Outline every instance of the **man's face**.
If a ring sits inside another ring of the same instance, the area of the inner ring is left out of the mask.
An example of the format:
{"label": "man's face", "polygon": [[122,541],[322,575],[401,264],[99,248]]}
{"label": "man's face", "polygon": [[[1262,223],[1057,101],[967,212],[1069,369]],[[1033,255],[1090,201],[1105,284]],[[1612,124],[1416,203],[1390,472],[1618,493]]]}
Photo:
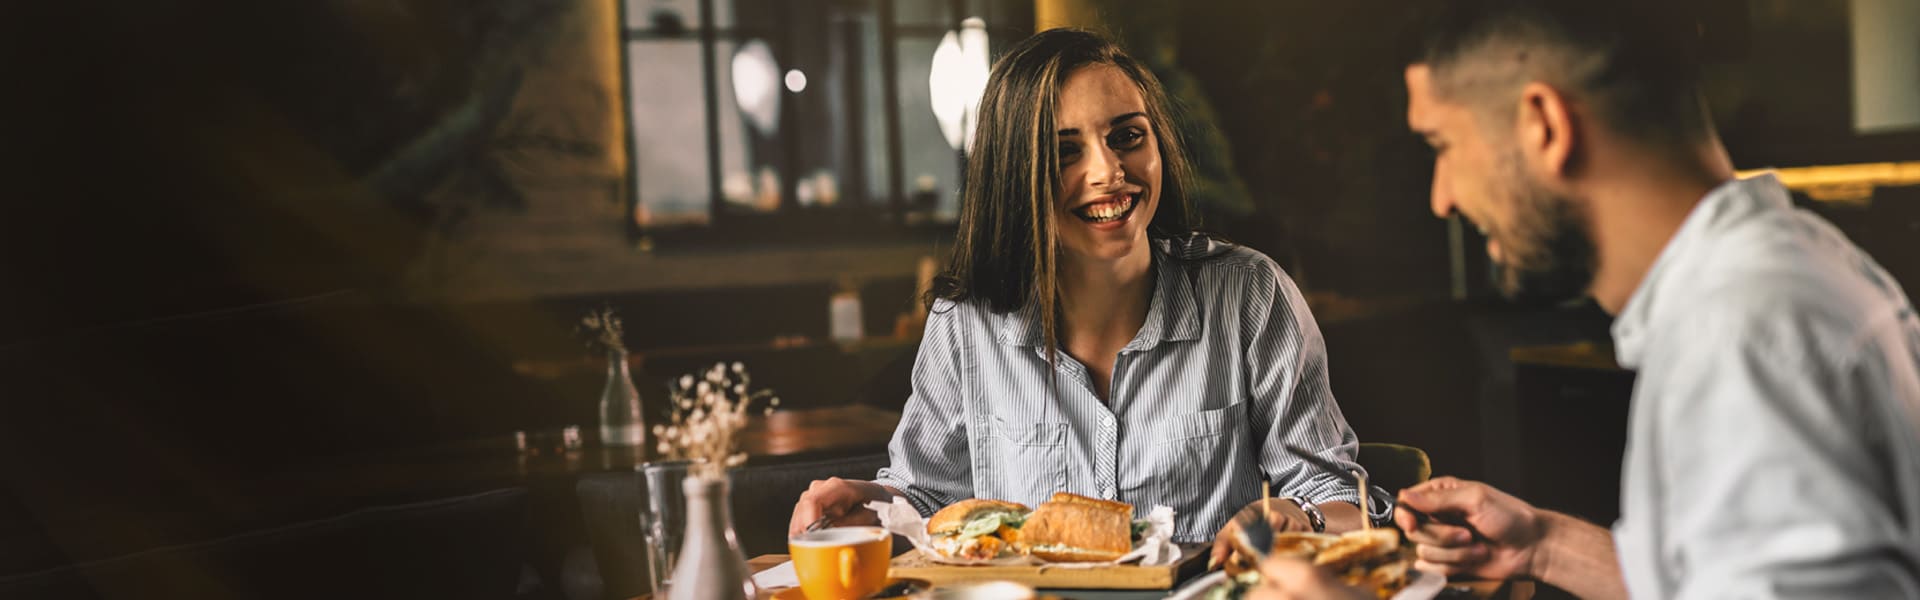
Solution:
{"label": "man's face", "polygon": [[1430,203],[1435,215],[1444,218],[1456,213],[1477,227],[1487,237],[1487,252],[1499,267],[1498,284],[1502,293],[1512,299],[1559,303],[1585,294],[1593,278],[1594,248],[1571,198],[1557,194],[1527,172],[1522,151],[1513,134],[1512,123],[1480,123],[1485,117],[1468,105],[1437,96],[1428,65],[1409,66],[1405,74],[1409,97],[1408,118],[1410,129],[1423,136],[1436,152]]}

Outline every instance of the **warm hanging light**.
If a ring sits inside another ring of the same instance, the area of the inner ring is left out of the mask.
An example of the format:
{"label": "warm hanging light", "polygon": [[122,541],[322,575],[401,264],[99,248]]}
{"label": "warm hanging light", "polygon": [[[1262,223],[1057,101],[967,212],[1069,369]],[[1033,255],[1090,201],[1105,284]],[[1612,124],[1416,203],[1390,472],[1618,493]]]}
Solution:
{"label": "warm hanging light", "polygon": [[989,73],[988,38],[984,21],[976,16],[964,20],[959,31],[948,31],[935,51],[930,69],[929,86],[932,110],[948,143],[957,150],[967,151],[971,148],[978,107]]}
{"label": "warm hanging light", "polygon": [[770,136],[777,133],[782,82],[782,77],[769,46],[761,40],[753,39],[740,46],[732,58],[732,76],[735,100],[751,125],[761,134]]}

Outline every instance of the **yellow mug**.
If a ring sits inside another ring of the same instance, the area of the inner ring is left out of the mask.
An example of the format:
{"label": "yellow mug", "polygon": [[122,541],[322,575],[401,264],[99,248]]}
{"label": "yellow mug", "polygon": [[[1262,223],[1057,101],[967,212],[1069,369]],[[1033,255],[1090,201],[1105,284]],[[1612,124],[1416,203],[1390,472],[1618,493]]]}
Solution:
{"label": "yellow mug", "polygon": [[877,592],[887,584],[891,545],[891,534],[878,527],[836,527],[805,533],[789,539],[789,552],[802,590],[808,600],[857,600]]}

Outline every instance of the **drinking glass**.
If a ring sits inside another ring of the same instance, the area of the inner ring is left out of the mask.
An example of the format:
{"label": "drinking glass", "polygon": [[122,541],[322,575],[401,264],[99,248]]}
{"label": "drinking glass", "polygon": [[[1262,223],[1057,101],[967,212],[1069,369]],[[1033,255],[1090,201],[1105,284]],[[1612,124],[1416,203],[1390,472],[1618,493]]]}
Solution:
{"label": "drinking glass", "polygon": [[682,460],[646,462],[635,469],[641,472],[647,495],[646,501],[640,508],[640,522],[646,546],[650,589],[656,595],[664,592],[671,583],[671,575],[679,557],[687,525],[686,500],[682,485],[689,472],[690,461]]}

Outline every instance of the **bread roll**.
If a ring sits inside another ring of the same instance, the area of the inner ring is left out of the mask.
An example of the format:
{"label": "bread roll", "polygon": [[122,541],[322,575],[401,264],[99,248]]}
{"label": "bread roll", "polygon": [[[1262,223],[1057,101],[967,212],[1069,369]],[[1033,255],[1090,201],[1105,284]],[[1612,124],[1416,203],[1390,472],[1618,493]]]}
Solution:
{"label": "bread roll", "polygon": [[1126,503],[1107,501],[1062,493],[1055,495],[1055,499],[1043,504],[1030,515],[1020,533],[1021,542],[1033,556],[1052,562],[1101,562],[1115,560],[1131,550],[1132,506]]}

